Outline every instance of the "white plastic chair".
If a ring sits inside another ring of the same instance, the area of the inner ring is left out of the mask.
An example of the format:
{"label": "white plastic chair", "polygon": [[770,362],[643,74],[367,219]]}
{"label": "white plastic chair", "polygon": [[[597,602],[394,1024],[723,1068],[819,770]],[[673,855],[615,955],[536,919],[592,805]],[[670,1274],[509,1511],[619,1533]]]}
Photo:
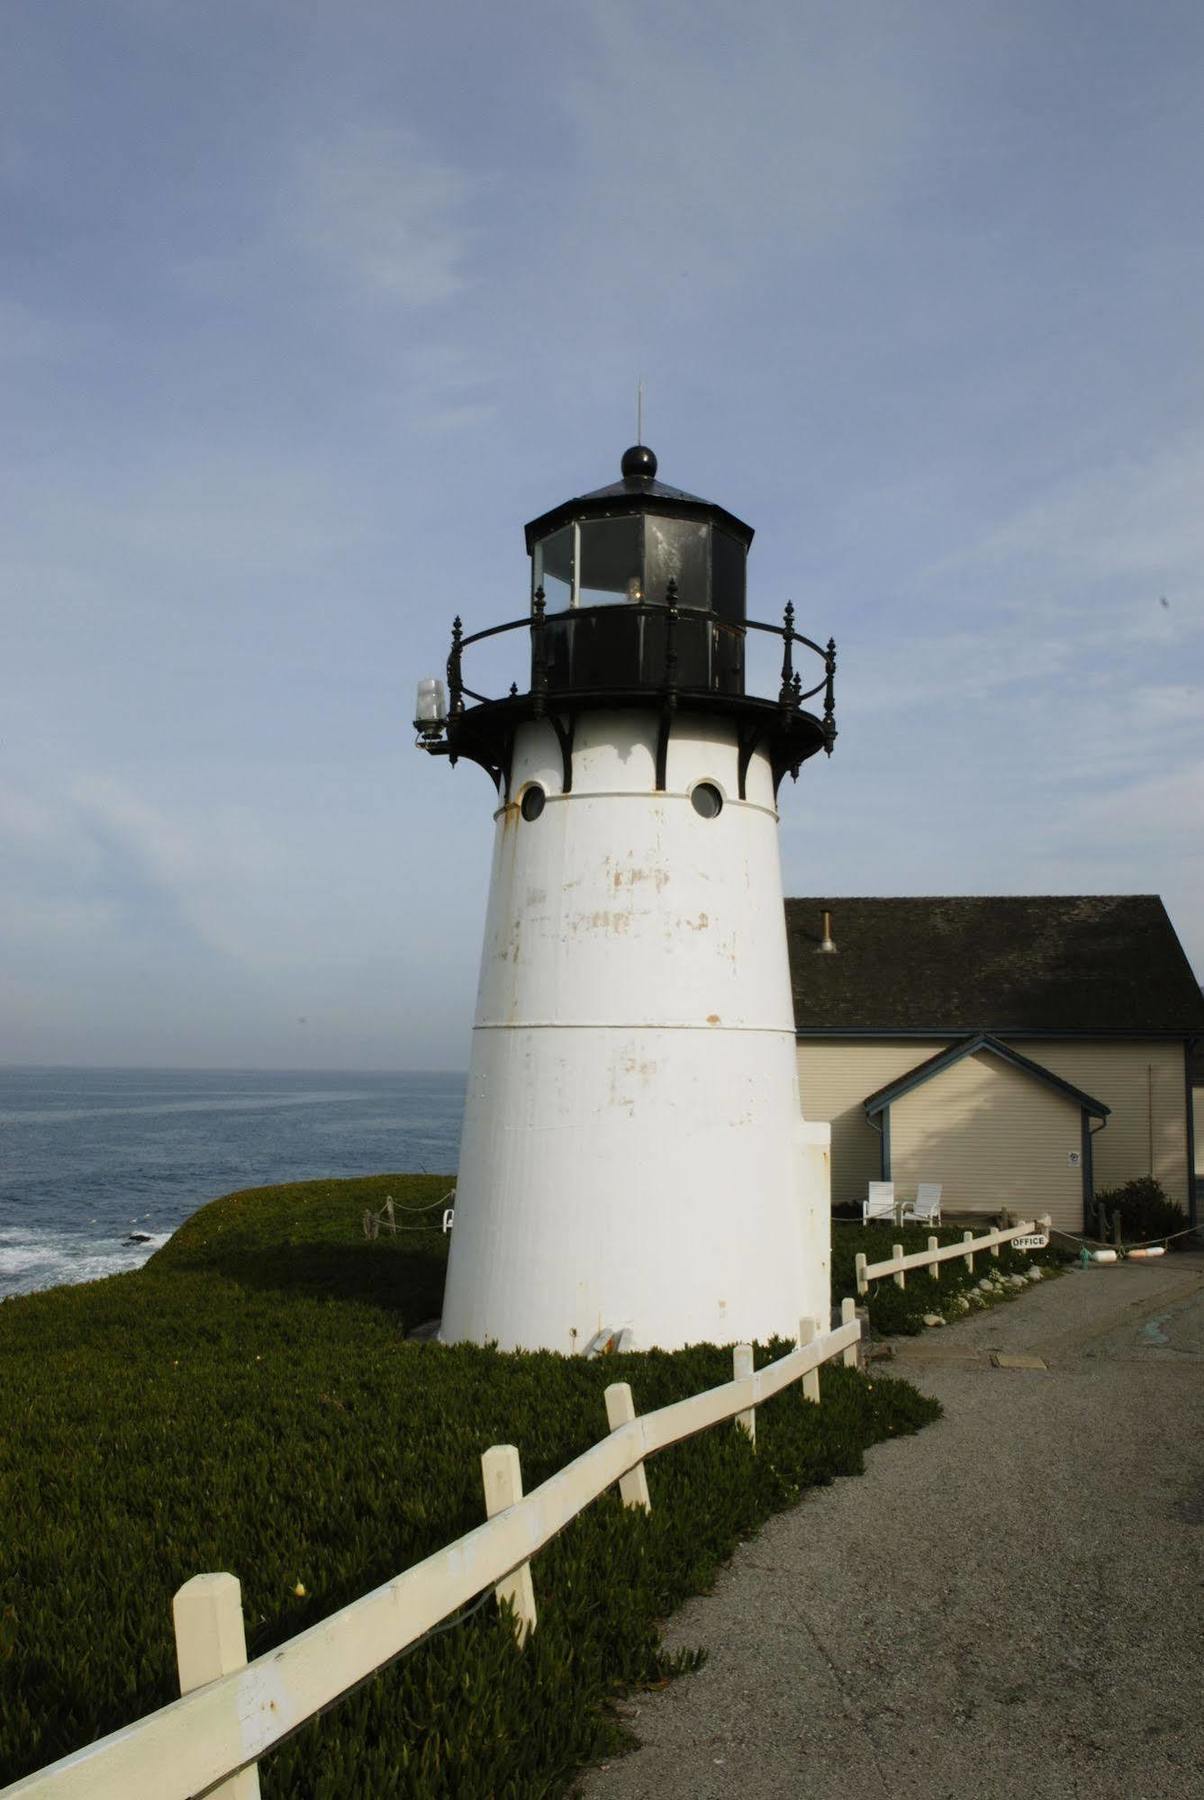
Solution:
{"label": "white plastic chair", "polygon": [[941,1220],[941,1207],[942,1185],[933,1183],[919,1183],[914,1202],[904,1202],[900,1214],[900,1224],[911,1222],[918,1224],[939,1224]]}
{"label": "white plastic chair", "polygon": [[863,1204],[863,1226],[873,1220],[888,1220],[894,1224],[896,1215],[896,1206],[893,1181],[871,1181],[868,1186],[868,1195]]}

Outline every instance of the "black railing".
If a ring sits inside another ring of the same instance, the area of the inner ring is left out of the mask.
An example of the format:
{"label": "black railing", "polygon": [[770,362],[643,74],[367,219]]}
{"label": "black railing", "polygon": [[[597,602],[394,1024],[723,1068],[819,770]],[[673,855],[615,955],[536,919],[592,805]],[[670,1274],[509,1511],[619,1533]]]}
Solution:
{"label": "black railing", "polygon": [[[707,610],[680,606],[675,582],[669,582],[664,605],[642,601],[570,609],[548,616],[543,588],[536,590],[529,615],[465,635],[459,615],[453,622],[451,648],[447,664],[450,716],[463,714],[467,700],[490,706],[496,699],[473,690],[463,680],[463,653],[471,646],[509,632],[527,630],[530,643],[530,699],[535,716],[543,716],[550,694],[573,693],[575,688],[551,681],[546,631],[550,625],[616,614],[664,621],[662,666],[653,672],[641,664],[639,681],[629,685],[653,693],[660,692],[673,708],[681,691],[679,637],[683,624],[708,625],[716,640],[730,639],[732,668],[739,667],[740,694],[743,690],[742,647],[747,631],[760,631],[783,638],[783,655],[778,702],[787,715],[800,710],[804,702],[822,693],[825,748],[830,752],[836,734],[834,712],[835,641],[830,639],[825,647],[795,629],[793,604],[787,601],[781,625],[750,619],[736,625]],[[815,654],[823,662],[824,674],[814,685],[804,690],[793,660],[796,644]],[[520,698],[516,684],[510,685],[508,699]]]}

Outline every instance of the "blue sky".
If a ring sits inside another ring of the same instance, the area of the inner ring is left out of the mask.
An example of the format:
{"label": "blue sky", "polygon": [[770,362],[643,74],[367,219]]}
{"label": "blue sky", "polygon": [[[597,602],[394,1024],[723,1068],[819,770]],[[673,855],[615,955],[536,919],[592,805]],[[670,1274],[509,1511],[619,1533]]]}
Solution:
{"label": "blue sky", "polygon": [[329,1067],[464,1066],[489,859],[491,790],[479,770],[431,763],[412,748],[413,681],[442,665],[452,613],[479,627],[521,611],[527,582],[521,525],[564,497],[611,480],[633,431],[636,376],[647,380],[646,432],[668,481],[716,499],[755,525],[749,603],[764,618],[793,597],[802,629],[840,645],[838,750],[783,791],[786,891],[844,893],[1159,891],[1204,974],[1204,734],[1200,690],[1204,611],[1204,8],[1191,3],[779,0],[408,5],[372,0],[9,0],[0,81],[0,435],[0,1060]]}

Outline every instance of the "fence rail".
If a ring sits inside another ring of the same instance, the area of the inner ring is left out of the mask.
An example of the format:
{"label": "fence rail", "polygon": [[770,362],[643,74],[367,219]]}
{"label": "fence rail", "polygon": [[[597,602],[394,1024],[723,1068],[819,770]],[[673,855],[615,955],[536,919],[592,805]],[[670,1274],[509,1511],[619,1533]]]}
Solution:
{"label": "fence rail", "polygon": [[650,1508],[644,1458],[729,1419],[755,1440],[755,1407],[799,1380],[806,1400],[820,1401],[819,1369],[835,1357],[855,1365],[861,1329],[852,1298],[843,1300],[841,1326],[820,1334],[811,1320],[801,1321],[798,1349],[754,1372],[750,1346],[734,1347],[734,1380],[644,1415],[636,1415],[629,1385],[614,1383],[605,1392],[609,1434],[523,1498],[518,1452],[513,1446],[494,1446],[481,1458],[488,1518],[484,1524],[289,1641],[246,1663],[239,1586],[232,1575],[199,1575],[179,1590],[174,1607],[182,1698],[1,1790],[0,1800],[187,1800],[190,1796],[220,1794],[224,1800],[257,1800],[257,1759],[491,1587],[513,1604],[519,1643],[537,1622],[530,1559],[591,1503],[617,1483],[625,1505]]}
{"label": "fence rail", "polygon": [[976,1238],[970,1230],[963,1231],[962,1242],[941,1246],[935,1236],[929,1236],[926,1250],[905,1253],[901,1244],[893,1245],[891,1259],[869,1264],[865,1253],[858,1253],[855,1258],[856,1285],[859,1297],[867,1294],[871,1280],[892,1276],[899,1287],[905,1286],[906,1270],[923,1269],[939,1277],[939,1263],[960,1258],[972,1272],[975,1252],[987,1251],[997,1257],[1001,1246],[1015,1238],[1033,1234],[1039,1228],[1047,1234],[1052,1230],[1050,1216],[1044,1215],[1039,1220],[1023,1222],[1010,1228],[990,1232]]}

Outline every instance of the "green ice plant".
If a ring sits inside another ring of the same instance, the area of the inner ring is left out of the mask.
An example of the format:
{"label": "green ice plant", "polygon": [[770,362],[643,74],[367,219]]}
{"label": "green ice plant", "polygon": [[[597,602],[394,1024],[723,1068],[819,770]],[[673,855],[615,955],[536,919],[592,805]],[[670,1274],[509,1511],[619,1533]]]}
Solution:
{"label": "green ice plant", "polygon": [[[528,1490],[605,1432],[604,1387],[628,1380],[643,1411],[730,1379],[731,1350],[707,1346],[590,1361],[411,1341],[406,1331],[438,1313],[448,1241],[438,1228],[447,1177],[395,1176],[244,1191],[202,1208],[140,1272],[0,1304],[0,1508],[0,1784],[9,1781],[176,1697],[171,1594],[195,1573],[228,1569],[241,1579],[250,1656],[258,1656],[482,1521],[480,1452],[496,1441],[518,1445]],[[737,1543],[808,1486],[858,1472],[868,1446],[925,1424],[939,1409],[905,1384],[826,1365],[819,1409],[792,1389],[758,1410],[757,1453],[736,1428],[719,1427],[649,1462],[652,1514],[629,1513],[613,1496],[596,1503],[534,1562],[540,1625],[521,1654],[492,1601],[408,1654],[262,1762],[265,1797],[365,1796],[510,1800],[567,1792],[578,1767],[621,1743],[613,1699],[624,1689],[661,1680],[698,1660],[663,1652],[657,1624],[685,1595],[706,1589]],[[365,1239],[361,1218],[393,1195],[400,1232]],[[758,1363],[786,1348],[762,1345]]]}
{"label": "green ice plant", "polygon": [[[872,1282],[867,1300],[870,1327],[877,1335],[917,1335],[925,1329],[925,1318],[937,1315],[948,1322],[989,1301],[980,1284],[997,1276],[1004,1285],[991,1295],[991,1301],[1013,1297],[1021,1288],[1009,1285],[1009,1278],[1040,1269],[1043,1276],[1057,1273],[1064,1264],[1063,1254],[1054,1248],[1029,1253],[1002,1246],[998,1257],[976,1251],[972,1273],[959,1257],[943,1261],[936,1279],[921,1269],[908,1270],[905,1288],[900,1289],[888,1276]],[[834,1219],[832,1230],[832,1290],[835,1300],[856,1292],[854,1258],[862,1251],[870,1262],[890,1260],[896,1242],[909,1254],[926,1250],[929,1236],[936,1236],[940,1245],[961,1243],[962,1226],[936,1228],[852,1223]]]}

